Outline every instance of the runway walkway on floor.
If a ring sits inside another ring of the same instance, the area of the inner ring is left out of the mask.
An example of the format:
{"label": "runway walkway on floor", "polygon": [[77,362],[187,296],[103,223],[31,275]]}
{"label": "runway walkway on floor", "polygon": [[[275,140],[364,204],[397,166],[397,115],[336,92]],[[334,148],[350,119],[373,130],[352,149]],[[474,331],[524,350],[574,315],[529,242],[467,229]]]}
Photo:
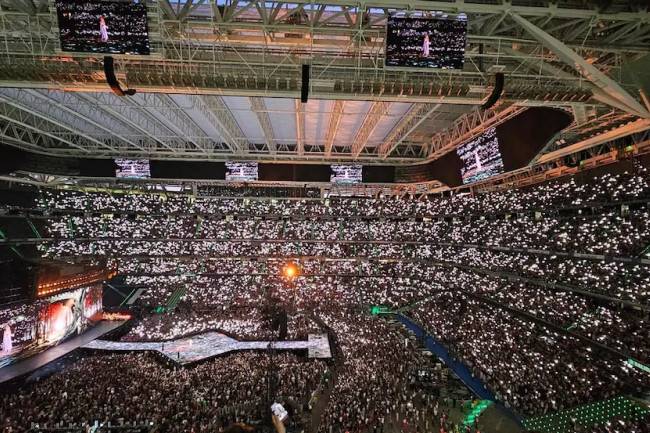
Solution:
{"label": "runway walkway on floor", "polygon": [[307,341],[239,341],[219,332],[210,331],[205,333],[163,342],[131,342],[96,340],[83,345],[87,349],[114,351],[157,351],[175,362],[182,364],[189,364],[230,352],[244,350],[292,350],[307,349],[309,358],[331,358],[331,351],[327,334],[310,334]]}
{"label": "runway walkway on floor", "polygon": [[4,367],[0,368],[0,383],[6,382],[31,372],[57,359],[121,326],[125,321],[101,321],[96,325],[80,335],[73,337],[58,345],[52,347],[34,355]]}

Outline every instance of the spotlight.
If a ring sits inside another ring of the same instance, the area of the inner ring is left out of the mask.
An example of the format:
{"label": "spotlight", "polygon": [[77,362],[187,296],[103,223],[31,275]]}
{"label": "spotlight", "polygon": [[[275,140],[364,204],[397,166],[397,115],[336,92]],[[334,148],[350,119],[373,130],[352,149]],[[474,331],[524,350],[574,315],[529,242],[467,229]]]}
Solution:
{"label": "spotlight", "polygon": [[296,278],[299,274],[299,269],[298,267],[295,263],[291,262],[287,264],[286,264],[284,268],[283,269],[283,274],[286,278],[291,279]]}

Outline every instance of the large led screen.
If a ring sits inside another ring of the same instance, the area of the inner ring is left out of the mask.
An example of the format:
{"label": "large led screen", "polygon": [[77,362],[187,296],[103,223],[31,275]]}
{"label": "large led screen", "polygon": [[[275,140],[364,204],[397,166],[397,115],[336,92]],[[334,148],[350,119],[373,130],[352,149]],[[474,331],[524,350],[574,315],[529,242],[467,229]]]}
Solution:
{"label": "large led screen", "polygon": [[147,179],[151,177],[150,166],[149,160],[118,159],[120,158],[114,160],[117,166],[116,177],[121,178]]}
{"label": "large led screen", "polygon": [[464,184],[471,183],[491,177],[504,171],[504,166],[501,154],[499,148],[499,144],[496,131],[496,128],[490,128],[482,134],[470,141],[458,147],[456,151],[462,162],[461,169],[461,175]]}
{"label": "large led screen", "polygon": [[396,15],[388,18],[387,27],[385,66],[392,67],[429,68],[448,69],[463,69],[467,29],[467,21],[465,15],[454,18],[442,17],[409,17]]}
{"label": "large led screen", "polygon": [[245,182],[256,181],[258,180],[258,162],[234,162],[230,161],[226,163],[226,170],[225,181]]}
{"label": "large led screen", "polygon": [[61,46],[62,51],[148,55],[150,51],[148,32],[146,5],[144,1],[134,0],[112,1],[56,0],[56,5]]}
{"label": "large led screen", "polygon": [[37,300],[31,303],[0,309],[0,332],[1,336],[0,355],[0,367],[13,363],[20,359],[38,353],[72,335],[80,333],[100,319],[102,311],[102,284],[98,283],[93,285],[58,294],[44,299]]}
{"label": "large led screen", "polygon": [[362,165],[346,165],[342,164],[338,165],[334,164],[335,165],[331,165],[331,173],[330,182],[335,183],[353,184],[362,182]]}

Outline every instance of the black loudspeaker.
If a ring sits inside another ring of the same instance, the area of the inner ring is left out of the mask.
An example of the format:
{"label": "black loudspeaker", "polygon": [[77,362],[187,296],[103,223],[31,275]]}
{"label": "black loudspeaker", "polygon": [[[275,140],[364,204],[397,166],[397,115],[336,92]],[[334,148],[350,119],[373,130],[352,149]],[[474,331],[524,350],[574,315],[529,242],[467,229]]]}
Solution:
{"label": "black loudspeaker", "polygon": [[136,89],[131,89],[123,90],[120,85],[116,77],[114,69],[114,59],[110,56],[104,56],[104,69],[106,80],[108,84],[111,88],[114,93],[118,96],[131,96],[136,93]]}
{"label": "black loudspeaker", "polygon": [[309,90],[310,70],[310,65],[302,65],[302,73],[301,96],[301,103],[308,103]]}
{"label": "black loudspeaker", "polygon": [[8,174],[20,169],[22,163],[25,159],[25,153],[22,151],[4,144],[0,144],[0,152],[4,156],[0,160],[0,175]]}
{"label": "black loudspeaker", "polygon": [[504,74],[500,72],[495,74],[495,85],[492,92],[486,101],[481,107],[481,109],[485,110],[490,108],[497,102],[501,95],[503,91],[504,85]]}

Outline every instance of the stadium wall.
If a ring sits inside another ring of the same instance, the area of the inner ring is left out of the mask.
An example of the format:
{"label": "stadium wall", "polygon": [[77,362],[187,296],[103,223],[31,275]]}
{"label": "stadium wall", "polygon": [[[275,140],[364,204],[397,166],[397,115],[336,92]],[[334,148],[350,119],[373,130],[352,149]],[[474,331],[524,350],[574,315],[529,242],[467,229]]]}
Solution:
{"label": "stadium wall", "polygon": [[518,169],[528,164],[556,134],[571,124],[573,116],[564,110],[546,107],[532,107],[519,114],[514,118],[500,125],[496,129],[500,151],[506,172]]}

